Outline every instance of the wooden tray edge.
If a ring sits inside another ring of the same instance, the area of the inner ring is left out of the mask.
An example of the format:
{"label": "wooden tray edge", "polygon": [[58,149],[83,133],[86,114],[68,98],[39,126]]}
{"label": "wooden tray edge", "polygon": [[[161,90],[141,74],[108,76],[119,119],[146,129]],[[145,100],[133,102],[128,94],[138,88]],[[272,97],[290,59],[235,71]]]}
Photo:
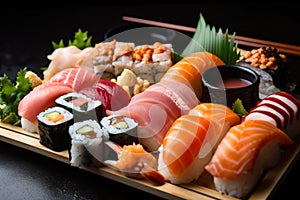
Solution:
{"label": "wooden tray edge", "polygon": [[[158,196],[168,199],[193,199],[198,200],[199,198],[204,199],[222,199],[231,200],[238,199],[227,195],[223,195],[212,189],[198,184],[176,185],[168,183],[161,186],[156,186],[146,181],[129,178],[116,171],[115,170],[105,166],[106,167],[94,168],[90,168],[86,167],[81,169],[133,187]],[[69,164],[69,155],[67,151],[57,152],[51,150],[39,143],[39,136],[35,133],[29,133],[23,130],[22,128],[0,122],[0,140],[7,143],[29,150],[59,161]],[[258,184],[249,198],[253,200],[267,199],[268,197],[287,172],[288,168],[297,156],[300,149],[300,138],[297,138],[292,146],[284,152],[279,163],[273,168],[268,171]]]}

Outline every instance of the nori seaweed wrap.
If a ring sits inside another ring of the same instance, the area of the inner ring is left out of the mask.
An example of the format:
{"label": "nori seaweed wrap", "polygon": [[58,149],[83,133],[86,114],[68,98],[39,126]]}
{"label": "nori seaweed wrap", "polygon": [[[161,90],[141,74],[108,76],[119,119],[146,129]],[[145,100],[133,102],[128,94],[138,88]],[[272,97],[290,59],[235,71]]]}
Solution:
{"label": "nori seaweed wrap", "polygon": [[45,146],[55,151],[63,151],[68,149],[70,145],[70,141],[71,141],[69,133],[69,126],[73,124],[73,114],[66,110],[66,109],[59,107],[52,107],[42,112],[37,116],[38,122],[38,133],[40,137],[40,143]]}
{"label": "nori seaweed wrap", "polygon": [[137,135],[137,128],[138,124],[132,119],[131,118],[119,115],[110,115],[112,116],[103,117],[103,118],[100,123],[101,123],[103,131],[109,134],[109,140],[113,141],[122,146],[125,145],[130,145],[134,143],[139,143]]}
{"label": "nori seaweed wrap", "polygon": [[74,116],[74,122],[78,122],[90,119],[94,120],[99,121],[103,118],[104,114],[102,102],[97,100],[94,100],[83,94],[75,92],[73,92],[61,96],[54,101],[60,106],[66,109],[71,112]]}

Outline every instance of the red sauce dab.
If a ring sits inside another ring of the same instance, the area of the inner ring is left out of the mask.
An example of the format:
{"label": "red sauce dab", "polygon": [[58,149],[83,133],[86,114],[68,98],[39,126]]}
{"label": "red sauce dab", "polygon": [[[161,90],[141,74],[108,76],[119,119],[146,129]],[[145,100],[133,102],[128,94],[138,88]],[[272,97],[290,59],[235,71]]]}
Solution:
{"label": "red sauce dab", "polygon": [[238,88],[247,86],[251,84],[251,82],[245,79],[239,78],[227,78],[223,79],[223,86],[221,82],[220,87],[229,88]]}

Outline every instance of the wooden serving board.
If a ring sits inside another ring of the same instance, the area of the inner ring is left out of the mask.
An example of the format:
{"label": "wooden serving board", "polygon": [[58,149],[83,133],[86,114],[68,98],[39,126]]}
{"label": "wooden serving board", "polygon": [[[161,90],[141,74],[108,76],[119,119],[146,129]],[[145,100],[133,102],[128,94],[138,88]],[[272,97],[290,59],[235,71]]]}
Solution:
{"label": "wooden serving board", "polygon": [[[117,171],[108,167],[104,166],[99,168],[84,168],[82,169],[90,172],[113,180],[161,197],[168,199],[186,199],[197,200],[201,199],[206,200],[213,199],[236,200],[236,198],[220,194],[219,192],[215,190],[212,177],[209,173],[204,172],[197,181],[184,185],[177,185],[166,183],[160,186],[157,186],[145,180],[138,180],[126,177]],[[65,163],[69,163],[69,155],[67,151],[59,152],[55,152],[39,143],[39,135],[36,133],[30,133],[25,131],[20,127],[0,122],[0,140],[7,143],[38,153]],[[249,199],[258,200],[267,198],[279,183],[281,179],[283,179],[296,156],[299,152],[300,148],[300,138],[298,137],[292,146],[284,152],[279,163],[273,168],[267,171],[263,176],[254,190],[250,195]]]}

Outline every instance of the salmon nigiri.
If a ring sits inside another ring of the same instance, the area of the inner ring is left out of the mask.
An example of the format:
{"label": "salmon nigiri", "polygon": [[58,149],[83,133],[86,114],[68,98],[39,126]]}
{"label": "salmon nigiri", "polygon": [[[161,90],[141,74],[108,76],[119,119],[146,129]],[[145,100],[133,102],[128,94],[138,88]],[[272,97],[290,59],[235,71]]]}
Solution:
{"label": "salmon nigiri", "polygon": [[239,198],[245,198],[248,193],[252,190],[264,171],[276,165],[280,160],[282,148],[287,147],[294,142],[289,138],[287,134],[269,122],[262,120],[247,120],[231,128],[224,137],[218,146],[210,162],[205,167],[206,171],[210,173],[214,178],[214,183],[217,190],[221,193]]}
{"label": "salmon nigiri", "polygon": [[159,149],[158,165],[158,169],[171,183],[178,184],[188,183],[199,178],[204,170],[204,166],[208,163],[211,158],[216,138],[218,138],[221,128],[218,124],[214,122],[199,116],[187,115],[181,115],[172,125],[165,137],[162,144]]}
{"label": "salmon nigiri", "polygon": [[197,52],[186,56],[181,60],[175,64],[171,67],[169,69],[164,75],[161,79],[160,82],[168,81],[171,80],[180,82],[185,84],[192,88],[196,94],[199,99],[201,98],[202,94],[202,80],[201,78],[203,73],[210,68],[214,66],[217,66],[224,65],[224,62],[219,58],[215,55],[208,52]]}
{"label": "salmon nigiri", "polygon": [[241,118],[235,112],[225,105],[221,104],[213,103],[202,103],[200,104],[199,104],[189,111],[189,115],[194,115],[203,117],[213,121],[219,124],[222,128],[221,133],[217,136],[219,136],[218,140],[216,140],[217,144],[219,143],[226,133],[231,127],[240,123],[241,122]]}

